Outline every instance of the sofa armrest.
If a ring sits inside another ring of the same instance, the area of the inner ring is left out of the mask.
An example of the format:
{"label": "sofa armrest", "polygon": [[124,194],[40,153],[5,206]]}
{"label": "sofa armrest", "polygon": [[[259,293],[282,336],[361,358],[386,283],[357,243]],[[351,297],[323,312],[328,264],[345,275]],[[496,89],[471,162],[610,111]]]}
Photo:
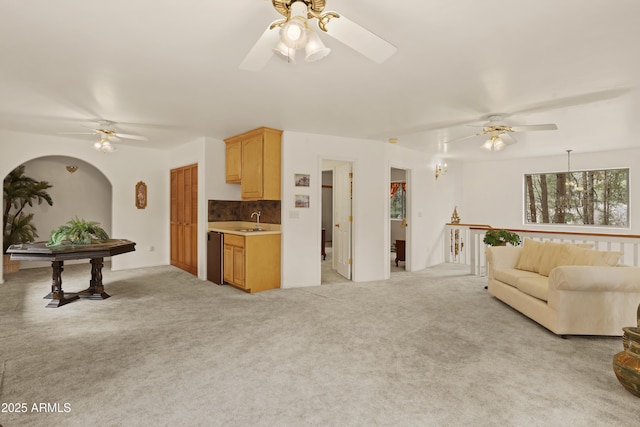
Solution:
{"label": "sofa armrest", "polygon": [[584,266],[575,265],[571,266],[559,266],[553,269],[549,275],[549,291],[557,290],[564,291],[609,292],[623,292],[640,293],[640,268],[635,267],[615,266],[611,267],[607,266]]}
{"label": "sofa armrest", "polygon": [[507,246],[498,246],[496,247],[487,247],[485,254],[486,258],[488,279],[490,280],[494,279],[494,269],[499,268],[515,268],[519,259],[521,247]]}

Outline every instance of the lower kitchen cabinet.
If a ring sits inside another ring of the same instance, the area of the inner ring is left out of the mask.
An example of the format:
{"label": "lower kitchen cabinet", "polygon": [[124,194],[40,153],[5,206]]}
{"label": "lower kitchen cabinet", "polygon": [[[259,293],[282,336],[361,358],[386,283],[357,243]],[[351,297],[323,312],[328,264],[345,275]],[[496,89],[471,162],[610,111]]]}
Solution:
{"label": "lower kitchen cabinet", "polygon": [[224,238],[223,262],[224,282],[251,293],[272,289],[279,288],[281,271],[280,264],[280,257],[281,251],[279,234],[258,234],[247,236],[225,233]]}
{"label": "lower kitchen cabinet", "polygon": [[224,247],[223,274],[224,281],[237,286],[244,288],[245,279],[244,278],[245,258],[244,253],[244,237],[227,234],[225,237]]}

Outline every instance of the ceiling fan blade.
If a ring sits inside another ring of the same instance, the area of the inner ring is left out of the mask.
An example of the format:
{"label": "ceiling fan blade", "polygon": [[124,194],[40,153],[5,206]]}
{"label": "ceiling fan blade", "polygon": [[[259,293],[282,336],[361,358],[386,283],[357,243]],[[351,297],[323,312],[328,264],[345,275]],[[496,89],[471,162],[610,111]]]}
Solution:
{"label": "ceiling fan blade", "polygon": [[543,111],[548,111],[556,109],[588,104],[590,103],[604,101],[614,99],[630,92],[632,88],[622,87],[618,87],[614,88],[560,98],[550,100],[528,105],[512,112],[512,114],[519,114]]}
{"label": "ceiling fan blade", "polygon": [[327,23],[327,34],[331,36],[375,62],[382,63],[394,54],[398,49],[388,42],[345,17],[344,15],[340,15],[341,17],[332,19]]}
{"label": "ceiling fan blade", "polygon": [[508,133],[503,133],[499,134],[499,138],[507,145],[511,145],[517,143],[517,141],[507,132]]}
{"label": "ceiling fan blade", "polygon": [[137,140],[146,141],[149,139],[146,137],[137,135],[123,134],[118,132],[114,134],[117,137],[125,139],[130,139]]}
{"label": "ceiling fan blade", "polygon": [[557,130],[558,129],[556,124],[540,124],[536,125],[527,125],[515,126],[511,126],[511,129],[516,132],[529,131]]}
{"label": "ceiling fan blade", "polygon": [[240,69],[250,71],[258,71],[264,68],[273,55],[273,50],[277,45],[279,38],[279,28],[270,29],[269,25],[249,52],[239,67]]}
{"label": "ceiling fan blade", "polygon": [[64,135],[93,135],[97,133],[95,132],[60,132],[57,134]]}
{"label": "ceiling fan blade", "polygon": [[482,133],[479,133],[455,139],[448,141],[443,142],[447,144],[452,143],[457,143],[466,140],[478,137],[479,136],[484,134]]}

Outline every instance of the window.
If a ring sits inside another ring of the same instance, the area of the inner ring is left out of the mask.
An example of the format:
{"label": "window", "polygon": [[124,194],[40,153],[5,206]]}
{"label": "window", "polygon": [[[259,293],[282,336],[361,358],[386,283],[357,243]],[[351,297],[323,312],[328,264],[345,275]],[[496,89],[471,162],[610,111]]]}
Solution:
{"label": "window", "polygon": [[392,182],[391,185],[390,198],[390,219],[404,219],[406,216],[406,182]]}
{"label": "window", "polygon": [[615,227],[629,227],[629,169],[610,169],[608,170],[574,171],[559,173],[530,174],[525,175],[525,223],[532,224],[546,223],[608,226]]}

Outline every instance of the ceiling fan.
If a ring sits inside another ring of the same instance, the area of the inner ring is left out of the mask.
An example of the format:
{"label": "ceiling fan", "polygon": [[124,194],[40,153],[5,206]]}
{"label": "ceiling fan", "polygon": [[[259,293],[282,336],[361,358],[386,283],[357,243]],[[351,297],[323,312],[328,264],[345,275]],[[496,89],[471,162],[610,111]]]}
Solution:
{"label": "ceiling fan", "polygon": [[263,68],[274,53],[289,62],[295,62],[295,56],[296,50],[304,48],[305,52],[305,59],[310,62],[323,58],[330,53],[330,49],[325,47],[317,33],[311,29],[309,20],[316,19],[319,29],[375,62],[382,63],[395,53],[397,48],[381,38],[342,15],[335,12],[324,12],[326,0],[271,0],[276,11],[285,17],[270,24],[240,65],[240,69],[252,71],[257,71]]}
{"label": "ceiling fan", "polygon": [[123,139],[129,139],[145,141],[149,139],[143,136],[121,133],[116,131],[114,122],[107,120],[98,120],[98,127],[92,127],[86,126],[92,131],[88,132],[65,132],[61,134],[90,135],[98,135],[101,139],[94,144],[94,147],[98,150],[104,152],[112,152],[116,150],[116,148],[111,142],[112,138],[116,140]]}
{"label": "ceiling fan", "polygon": [[510,134],[520,132],[552,130],[557,130],[557,124],[548,124],[526,125],[512,126],[503,121],[502,115],[491,115],[487,117],[489,121],[483,125],[482,131],[469,136],[464,137],[445,142],[446,143],[453,143],[486,135],[489,137],[484,142],[481,147],[490,151],[498,151],[517,142]]}

